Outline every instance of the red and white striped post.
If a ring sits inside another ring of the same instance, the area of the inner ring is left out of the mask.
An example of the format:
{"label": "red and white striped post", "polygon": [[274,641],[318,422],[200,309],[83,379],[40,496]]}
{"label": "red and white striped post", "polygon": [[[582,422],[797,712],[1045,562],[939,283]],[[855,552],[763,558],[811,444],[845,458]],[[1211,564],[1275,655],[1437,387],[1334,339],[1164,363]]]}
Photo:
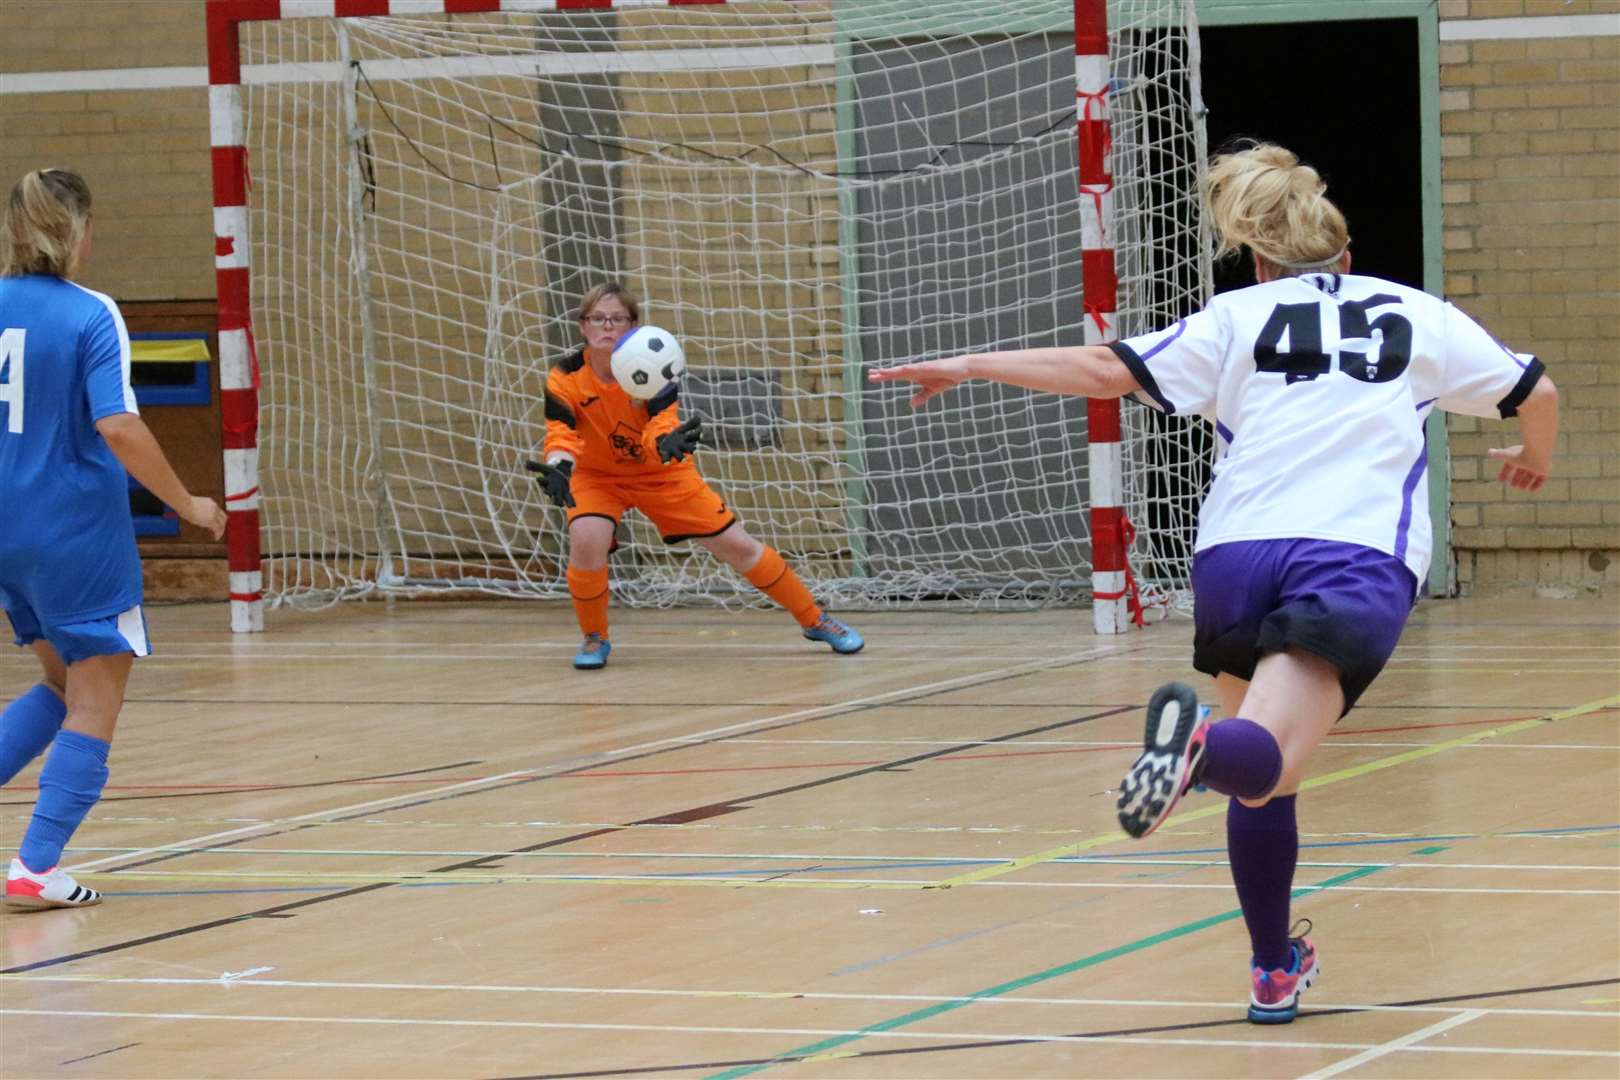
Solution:
{"label": "red and white striped post", "polygon": [[[1111,139],[1109,108],[1109,50],[1106,0],[1075,0],[1076,76],[1079,184],[1082,229],[1085,344],[1102,344],[1116,339],[1117,279],[1111,226],[1114,220],[1114,187],[1108,161]],[[1099,635],[1127,632],[1132,620],[1122,479],[1120,402],[1092,399],[1087,404],[1094,626]]]}
{"label": "red and white striped post", "polygon": [[241,66],[237,29],[239,21],[280,17],[279,0],[210,0],[207,10],[211,157],[212,161],[216,277],[219,327],[219,367],[231,624],[234,633],[263,630],[263,613],[257,457],[258,371],[253,341],[250,304],[245,126],[241,92]]}

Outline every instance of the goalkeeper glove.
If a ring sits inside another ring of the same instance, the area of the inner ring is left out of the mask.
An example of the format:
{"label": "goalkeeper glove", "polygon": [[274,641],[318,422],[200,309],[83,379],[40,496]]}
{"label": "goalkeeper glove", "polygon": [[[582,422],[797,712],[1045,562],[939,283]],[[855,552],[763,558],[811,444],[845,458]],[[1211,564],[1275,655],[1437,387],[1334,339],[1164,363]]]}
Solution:
{"label": "goalkeeper glove", "polygon": [[574,463],[567,459],[560,459],[552,466],[531,459],[526,462],[526,467],[529,471],[538,474],[535,478],[548,498],[560,507],[571,508],[576,505],[570,489],[570,479]]}
{"label": "goalkeeper glove", "polygon": [[672,431],[656,439],[656,448],[662,463],[667,464],[672,461],[684,460],[685,455],[692,453],[700,446],[702,438],[701,418],[692,418]]}

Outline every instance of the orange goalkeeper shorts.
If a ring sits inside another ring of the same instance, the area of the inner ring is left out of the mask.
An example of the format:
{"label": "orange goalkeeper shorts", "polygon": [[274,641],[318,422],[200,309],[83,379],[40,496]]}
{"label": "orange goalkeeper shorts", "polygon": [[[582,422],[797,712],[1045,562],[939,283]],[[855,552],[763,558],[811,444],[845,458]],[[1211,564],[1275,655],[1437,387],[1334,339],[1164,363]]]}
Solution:
{"label": "orange goalkeeper shorts", "polygon": [[605,517],[617,523],[627,509],[636,508],[653,523],[667,544],[718,535],[735,522],[736,517],[693,467],[673,465],[665,470],[626,476],[592,470],[578,469],[572,475],[571,490],[576,505],[568,511],[568,522],[587,516]]}

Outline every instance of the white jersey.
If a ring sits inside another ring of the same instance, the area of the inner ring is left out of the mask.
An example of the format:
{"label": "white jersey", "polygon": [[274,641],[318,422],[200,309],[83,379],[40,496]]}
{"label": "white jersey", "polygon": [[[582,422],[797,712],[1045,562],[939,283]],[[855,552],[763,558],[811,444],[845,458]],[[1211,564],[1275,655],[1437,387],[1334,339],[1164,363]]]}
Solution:
{"label": "white jersey", "polygon": [[1219,442],[1213,482],[1200,514],[1197,550],[1241,540],[1315,538],[1364,545],[1403,560],[1420,582],[1425,579],[1433,542],[1427,504],[1426,420],[1433,407],[1475,416],[1512,417],[1544,371],[1537,358],[1513,353],[1457,308],[1416,289],[1365,275],[1314,274],[1282,279],[1219,295],[1206,309],[1167,329],[1123,340],[1111,346],[1141,385],[1135,398],[1169,413],[1202,415],[1213,422]]}

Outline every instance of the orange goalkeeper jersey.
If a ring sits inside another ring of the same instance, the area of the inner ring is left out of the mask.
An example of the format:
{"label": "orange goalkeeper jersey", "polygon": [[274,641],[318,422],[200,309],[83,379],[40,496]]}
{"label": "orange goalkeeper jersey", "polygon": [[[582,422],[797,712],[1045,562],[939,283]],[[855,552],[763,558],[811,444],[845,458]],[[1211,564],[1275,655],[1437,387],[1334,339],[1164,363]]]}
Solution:
{"label": "orange goalkeeper jersey", "polygon": [[673,382],[648,402],[632,399],[614,380],[598,378],[581,349],[554,364],[548,374],[544,404],[546,431],[543,454],[566,452],[574,457],[577,469],[627,475],[695,469],[690,459],[665,465],[659,460],[655,440],[679,425],[677,386]]}

